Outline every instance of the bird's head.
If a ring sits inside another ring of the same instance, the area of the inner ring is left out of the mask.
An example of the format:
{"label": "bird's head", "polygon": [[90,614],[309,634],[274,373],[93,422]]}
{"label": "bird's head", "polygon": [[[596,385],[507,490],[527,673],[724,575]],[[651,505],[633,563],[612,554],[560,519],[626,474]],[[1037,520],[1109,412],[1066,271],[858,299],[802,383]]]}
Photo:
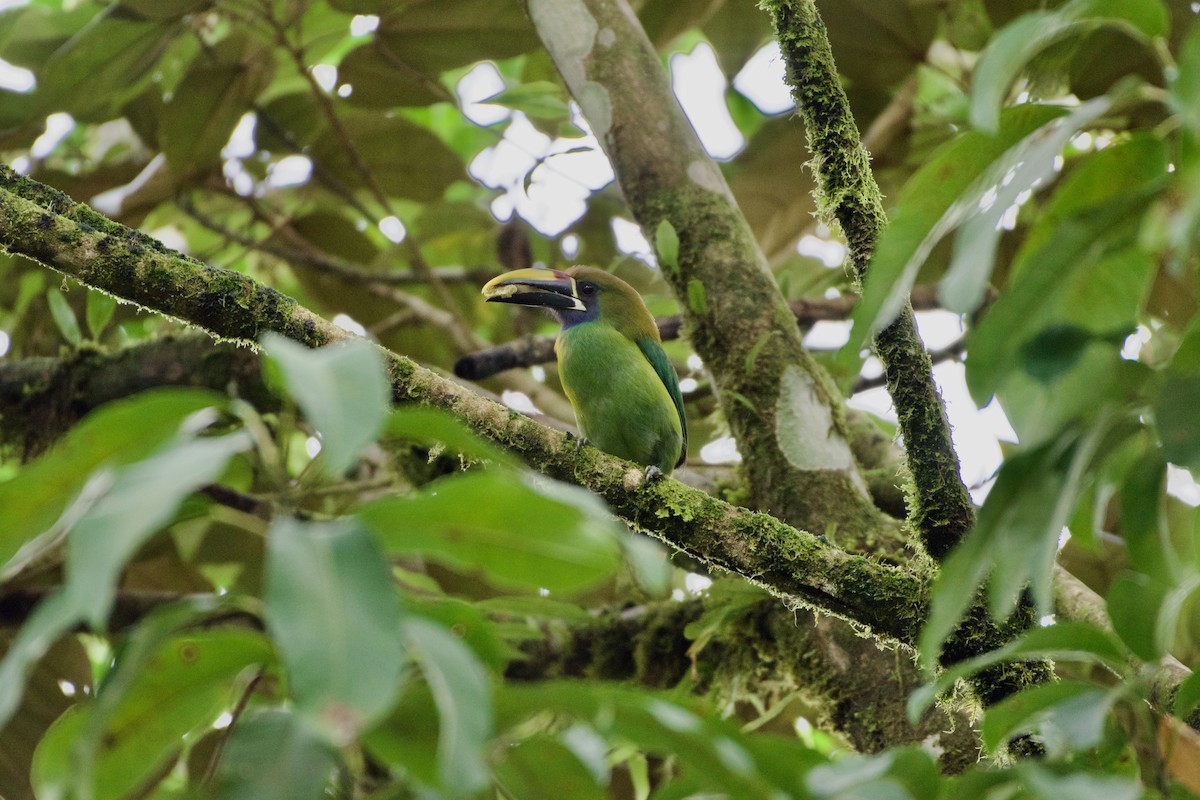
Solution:
{"label": "bird's head", "polygon": [[658,340],[657,326],[637,291],[622,279],[596,268],[584,266],[574,266],[564,271],[541,269],[522,269],[503,274],[489,281],[481,291],[488,302],[502,302],[548,309],[567,328],[586,322],[602,320],[611,324],[631,339],[648,337]]}

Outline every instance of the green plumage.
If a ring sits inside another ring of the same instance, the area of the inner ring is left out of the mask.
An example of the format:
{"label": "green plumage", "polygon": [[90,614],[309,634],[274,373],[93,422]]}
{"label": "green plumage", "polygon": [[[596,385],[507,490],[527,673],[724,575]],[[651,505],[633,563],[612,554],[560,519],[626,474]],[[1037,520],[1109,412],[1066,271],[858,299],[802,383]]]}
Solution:
{"label": "green plumage", "polygon": [[624,281],[596,268],[577,266],[563,272],[544,270],[519,270],[499,276],[483,288],[488,300],[546,307],[562,321],[563,328],[556,342],[560,377],[567,396],[575,412],[580,433],[596,447],[614,455],[669,473],[686,459],[687,446],[686,423],[677,375],[662,347],[657,327],[638,293]]}
{"label": "green plumage", "polygon": [[657,327],[638,293],[625,282],[598,269],[580,266],[566,270],[578,286],[588,282],[598,287],[599,314],[593,319],[563,328],[556,343],[560,376],[583,436],[604,451],[668,473],[686,458],[686,427],[677,375],[661,346]]}
{"label": "green plumage", "polygon": [[[669,472],[683,459],[685,435],[679,411],[682,405],[675,375],[659,343],[652,340],[631,341],[603,320],[578,324],[563,331],[556,344],[562,384],[575,412],[580,433],[598,448],[617,456]],[[664,382],[652,358],[669,370],[670,386]]]}

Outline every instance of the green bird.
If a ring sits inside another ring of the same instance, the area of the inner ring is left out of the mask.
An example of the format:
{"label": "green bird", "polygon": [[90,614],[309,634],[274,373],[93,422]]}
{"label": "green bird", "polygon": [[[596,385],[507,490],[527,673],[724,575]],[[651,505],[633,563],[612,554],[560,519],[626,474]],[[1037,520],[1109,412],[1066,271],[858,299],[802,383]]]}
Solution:
{"label": "green bird", "polygon": [[657,326],[637,291],[624,281],[601,270],[584,266],[575,266],[565,271],[542,269],[522,269],[502,274],[486,284],[482,291],[488,301],[546,308],[563,325],[555,344],[561,382],[574,411],[581,435],[603,451],[669,473],[686,459],[687,443],[686,424],[677,374],[663,350]]}

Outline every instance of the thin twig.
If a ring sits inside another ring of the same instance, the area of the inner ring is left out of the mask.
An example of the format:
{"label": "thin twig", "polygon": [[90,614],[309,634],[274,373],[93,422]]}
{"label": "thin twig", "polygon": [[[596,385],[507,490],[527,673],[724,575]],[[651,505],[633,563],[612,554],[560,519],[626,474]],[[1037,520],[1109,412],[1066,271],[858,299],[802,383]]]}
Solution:
{"label": "thin twig", "polygon": [[232,734],[235,726],[247,707],[252,696],[263,676],[264,671],[260,668],[252,677],[242,692],[237,704],[230,712],[231,718],[215,746],[200,782],[201,786],[210,786],[226,744]]}

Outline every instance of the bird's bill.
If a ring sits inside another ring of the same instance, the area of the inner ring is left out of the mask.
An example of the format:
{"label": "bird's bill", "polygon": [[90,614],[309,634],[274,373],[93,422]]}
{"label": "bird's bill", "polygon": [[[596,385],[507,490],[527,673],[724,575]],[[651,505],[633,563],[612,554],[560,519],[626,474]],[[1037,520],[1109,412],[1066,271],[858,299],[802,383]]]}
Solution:
{"label": "bird's bill", "polygon": [[577,295],[574,278],[564,272],[546,269],[520,269],[500,275],[488,282],[481,291],[488,302],[498,302],[565,310],[585,311],[586,308]]}

